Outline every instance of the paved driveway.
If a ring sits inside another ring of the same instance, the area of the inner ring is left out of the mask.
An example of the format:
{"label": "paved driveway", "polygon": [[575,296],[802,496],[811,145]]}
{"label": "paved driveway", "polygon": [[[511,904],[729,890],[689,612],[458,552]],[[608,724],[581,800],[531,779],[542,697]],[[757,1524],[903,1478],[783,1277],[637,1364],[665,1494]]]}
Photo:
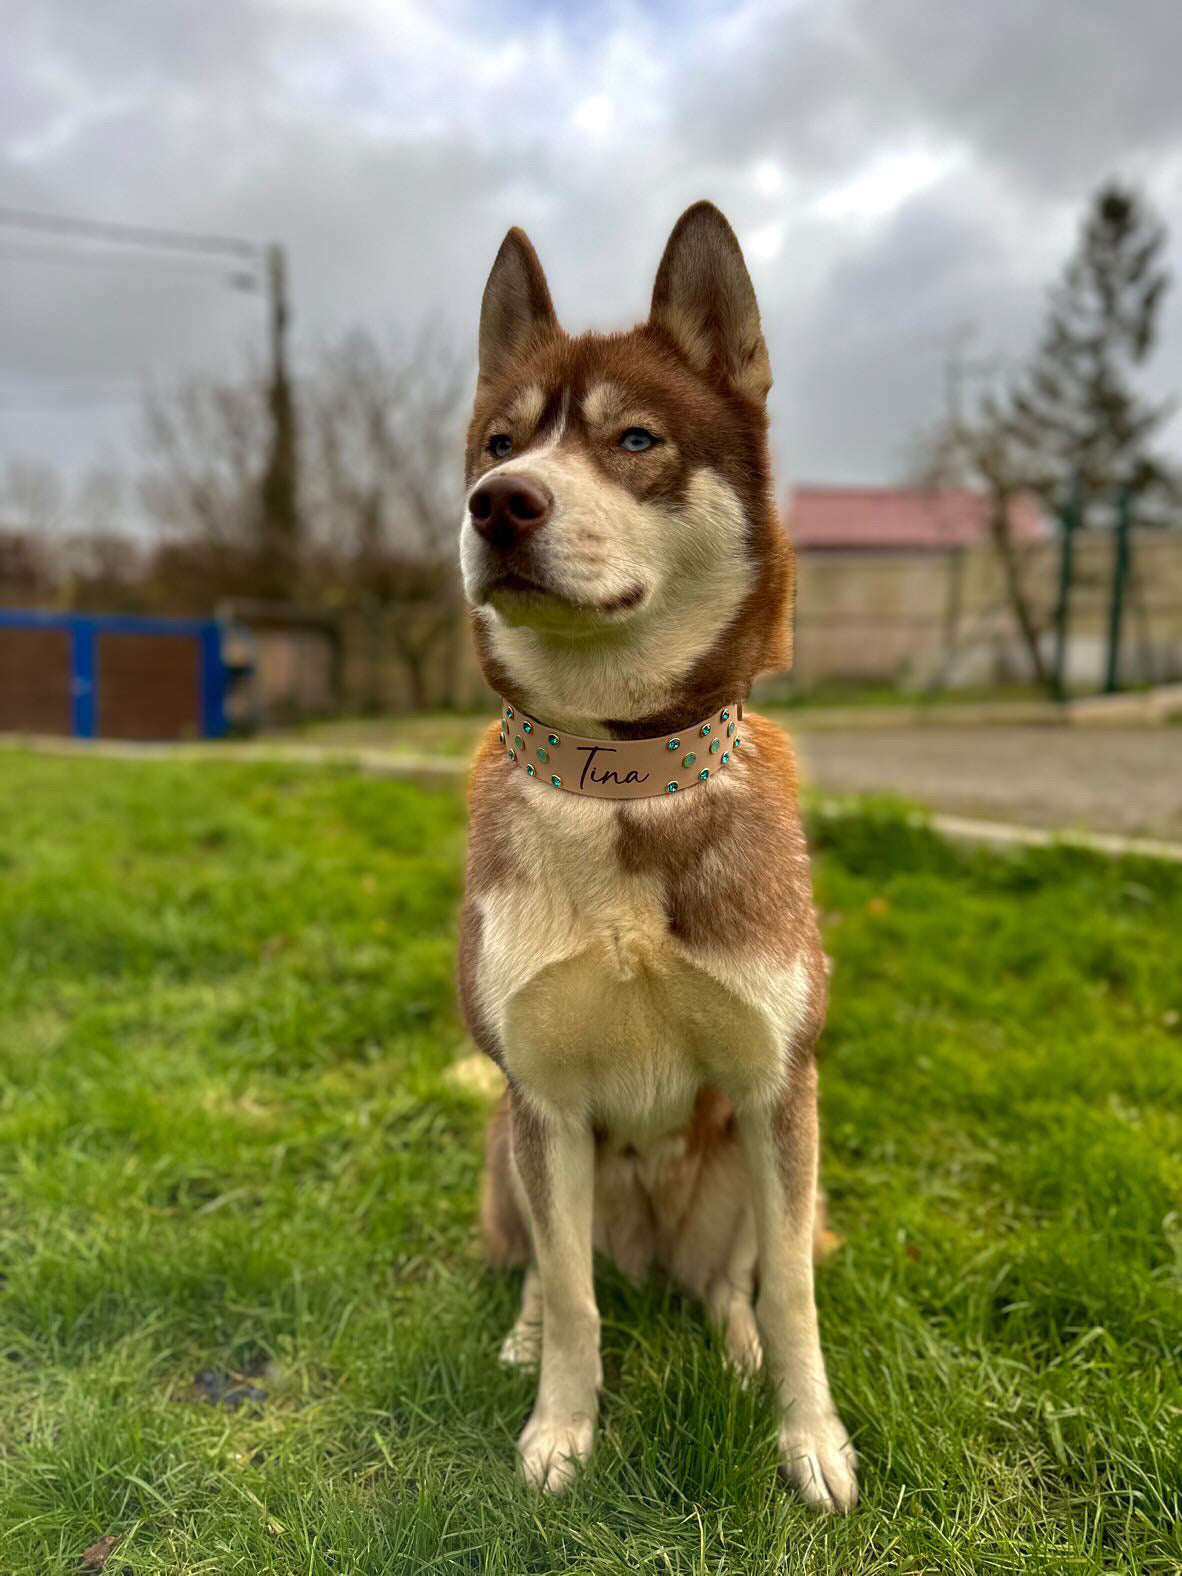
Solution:
{"label": "paved driveway", "polygon": [[1182,842],[1182,727],[1138,728],[1001,727],[953,728],[936,726],[871,731],[836,729],[810,731],[803,716],[790,724],[806,779],[827,793],[892,792],[942,810],[1038,825],[1147,836]]}

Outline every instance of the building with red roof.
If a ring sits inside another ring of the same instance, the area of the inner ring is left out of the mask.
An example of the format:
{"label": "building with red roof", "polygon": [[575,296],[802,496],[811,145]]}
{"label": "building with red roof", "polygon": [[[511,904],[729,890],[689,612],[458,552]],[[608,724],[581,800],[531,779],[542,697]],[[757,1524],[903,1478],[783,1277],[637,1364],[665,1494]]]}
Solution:
{"label": "building with red roof", "polygon": [[[988,543],[991,501],[983,494],[964,488],[799,486],[789,498],[786,515],[792,543],[801,553],[878,551],[935,552]],[[1031,494],[1022,494],[1011,503],[1011,529],[1015,541],[1030,542],[1047,536],[1039,501]]]}

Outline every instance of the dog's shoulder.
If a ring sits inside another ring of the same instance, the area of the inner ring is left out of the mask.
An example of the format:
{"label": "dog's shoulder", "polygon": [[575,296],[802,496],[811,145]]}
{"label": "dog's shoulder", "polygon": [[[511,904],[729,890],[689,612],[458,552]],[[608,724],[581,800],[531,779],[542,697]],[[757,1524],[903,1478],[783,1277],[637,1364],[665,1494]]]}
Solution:
{"label": "dog's shoulder", "polygon": [[732,949],[794,959],[803,947],[813,951],[816,931],[808,850],[798,805],[798,778],[794,753],[786,736],[771,721],[748,713],[738,727],[730,764],[717,773],[717,780],[666,801],[642,801],[621,810],[618,854],[626,870],[656,874],[662,883],[670,933],[691,949]]}
{"label": "dog's shoulder", "polygon": [[475,809],[485,792],[495,786],[498,776],[498,768],[503,767],[505,759],[500,723],[493,722],[484,731],[475,750],[471,764],[468,781],[468,808],[470,813]]}
{"label": "dog's shoulder", "polygon": [[468,822],[467,891],[473,897],[498,885],[510,876],[515,865],[512,806],[520,799],[520,786],[506,754],[498,723],[493,723],[485,731],[476,749],[469,772],[467,795]]}

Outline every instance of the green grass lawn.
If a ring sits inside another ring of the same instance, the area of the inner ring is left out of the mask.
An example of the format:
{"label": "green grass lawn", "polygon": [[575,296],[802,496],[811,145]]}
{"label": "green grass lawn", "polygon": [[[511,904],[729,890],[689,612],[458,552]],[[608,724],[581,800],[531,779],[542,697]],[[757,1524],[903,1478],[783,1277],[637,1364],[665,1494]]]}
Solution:
{"label": "green grass lawn", "polygon": [[1045,851],[1009,857],[960,853],[884,811],[817,826],[819,894],[838,971],[821,1075],[826,1184],[840,1248],[819,1270],[821,1318],[835,1395],[863,1457],[863,1501],[849,1520],[814,1520],[777,1483],[771,1415],[761,1387],[739,1388],[698,1310],[658,1283],[639,1290],[603,1274],[605,1392],[597,1456],[567,1500],[536,1500],[516,1480],[512,1444],[532,1402],[530,1377],[498,1367],[496,1347],[514,1312],[515,1278],[483,1268],[471,1242],[483,1111],[443,1077],[462,1042],[451,986],[463,838],[462,793],[324,770],[37,759],[4,754],[0,770],[0,1573],[75,1576],[96,1538],[118,1536],[107,1573],[628,1573],[1172,1571],[1182,1569],[1182,1036],[1182,869]]}

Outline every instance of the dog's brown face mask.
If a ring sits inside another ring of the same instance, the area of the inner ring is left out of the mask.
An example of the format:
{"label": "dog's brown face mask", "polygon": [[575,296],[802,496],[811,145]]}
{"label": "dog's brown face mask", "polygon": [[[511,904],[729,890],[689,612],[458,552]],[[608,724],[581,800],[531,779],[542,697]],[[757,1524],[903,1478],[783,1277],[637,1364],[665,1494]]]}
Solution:
{"label": "dog's brown face mask", "polygon": [[786,624],[791,576],[790,552],[772,503],[764,402],[771,379],[754,293],[735,237],[717,209],[699,203],[674,228],[658,272],[649,321],[625,335],[568,337],[558,324],[540,262],[524,233],[513,229],[499,251],[484,293],[480,325],[480,376],[467,450],[467,510],[461,534],[461,562],[485,671],[494,687],[543,715],[648,725],[685,711],[690,716],[745,693],[756,671],[787,663]]}

